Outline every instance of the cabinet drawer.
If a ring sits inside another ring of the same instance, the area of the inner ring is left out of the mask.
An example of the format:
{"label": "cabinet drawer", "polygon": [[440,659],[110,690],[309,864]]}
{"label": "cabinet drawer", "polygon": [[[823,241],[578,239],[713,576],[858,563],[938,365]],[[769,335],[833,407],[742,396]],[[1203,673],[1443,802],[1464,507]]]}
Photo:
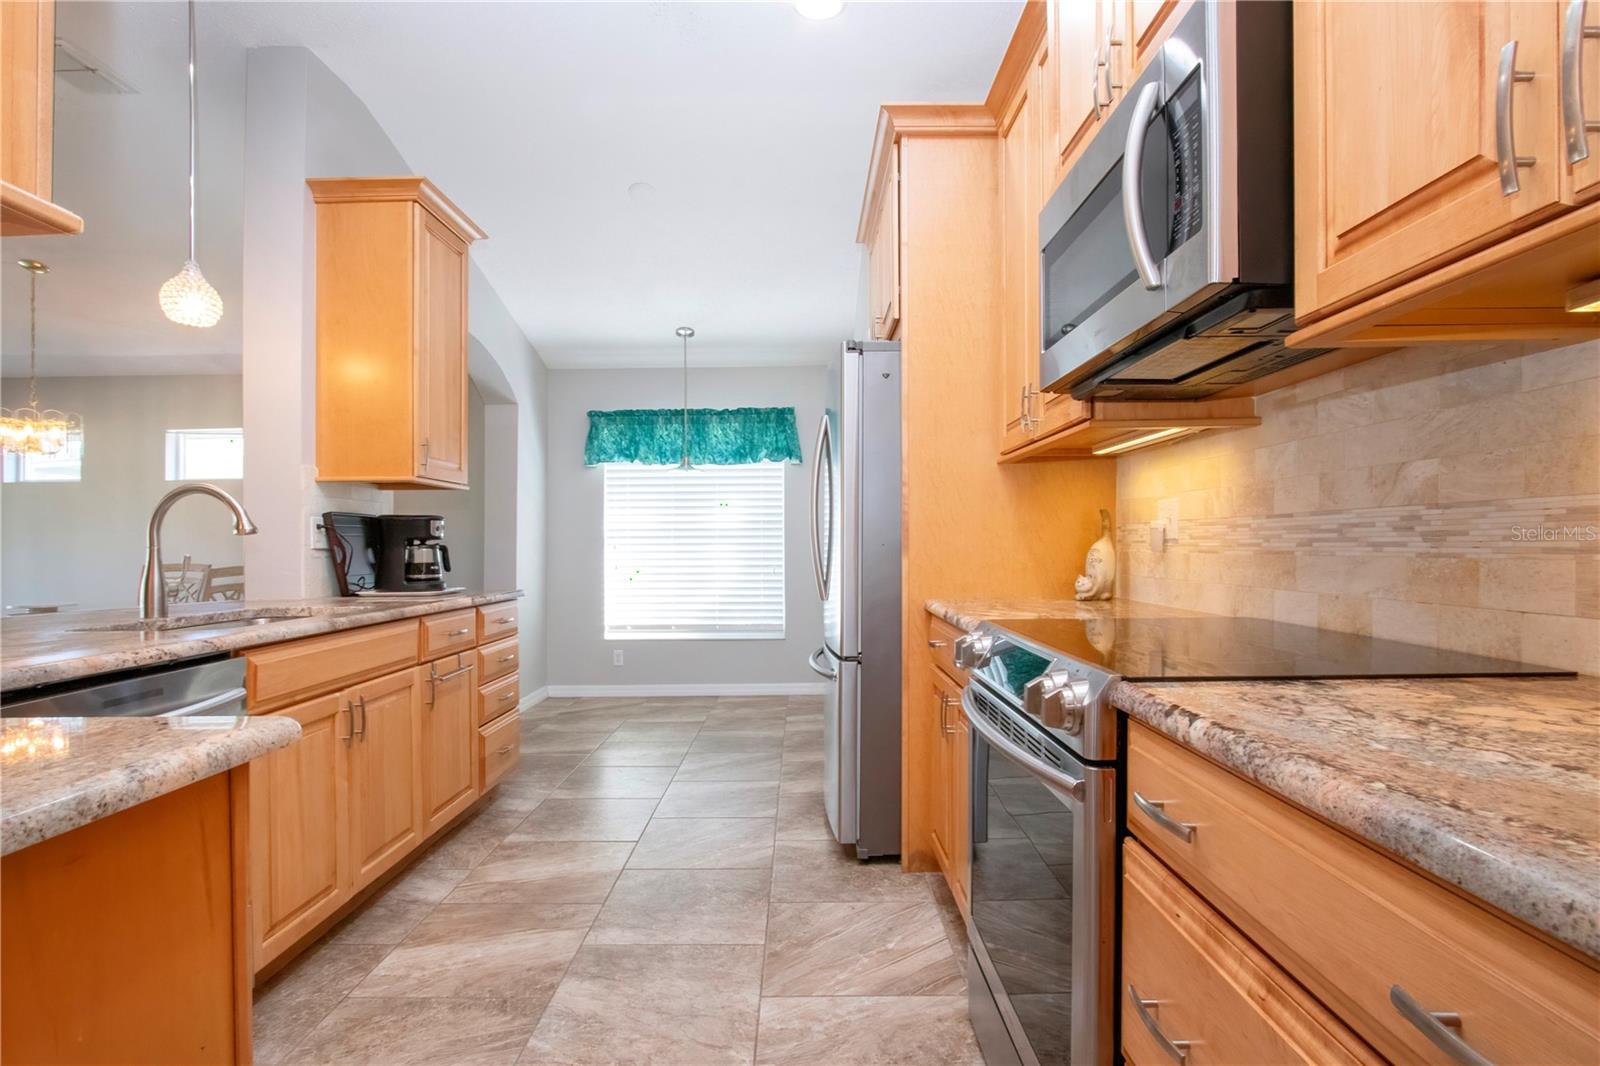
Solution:
{"label": "cabinet drawer", "polygon": [[416,623],[409,620],[361,628],[245,651],[249,709],[258,711],[320,694],[361,679],[399,669],[417,662],[418,645]]}
{"label": "cabinet drawer", "polygon": [[517,671],[519,651],[516,636],[482,646],[478,649],[479,677],[482,684]]}
{"label": "cabinet drawer", "polygon": [[1382,1061],[1352,1033],[1137,843],[1130,840],[1124,847],[1122,982],[1118,989],[1123,1051],[1130,1061],[1160,1063],[1170,1055],[1163,1041],[1187,1042],[1191,1066],[1214,1064],[1291,1064],[1378,1063]]}
{"label": "cabinet drawer", "polygon": [[964,687],[969,677],[968,671],[957,669],[954,659],[954,646],[957,639],[966,635],[966,631],[935,615],[929,615],[929,634],[930,652],[936,665],[952,678],[956,680]]}
{"label": "cabinet drawer", "polygon": [[520,695],[520,678],[516,672],[480,687],[478,693],[477,725],[484,725],[506,713],[517,709]]}
{"label": "cabinet drawer", "polygon": [[486,643],[516,634],[518,627],[518,606],[516,602],[509,602],[477,608],[478,643]]}
{"label": "cabinet drawer", "polygon": [[[1510,923],[1139,724],[1129,723],[1128,820],[1134,834],[1384,1055],[1395,1061],[1447,1064],[1454,1061],[1396,1005],[1412,1001],[1424,1012],[1452,1012],[1460,1016],[1459,1038],[1495,1063],[1592,1063],[1600,1060],[1599,973]],[[1155,802],[1168,827],[1140,807],[1140,800]]]}
{"label": "cabinet drawer", "polygon": [[421,618],[421,656],[424,661],[442,655],[472,647],[477,643],[476,633],[477,625],[475,609],[469,609]]}
{"label": "cabinet drawer", "polygon": [[490,724],[479,728],[479,788],[480,794],[490,788],[516,765],[520,755],[520,711],[498,717]]}

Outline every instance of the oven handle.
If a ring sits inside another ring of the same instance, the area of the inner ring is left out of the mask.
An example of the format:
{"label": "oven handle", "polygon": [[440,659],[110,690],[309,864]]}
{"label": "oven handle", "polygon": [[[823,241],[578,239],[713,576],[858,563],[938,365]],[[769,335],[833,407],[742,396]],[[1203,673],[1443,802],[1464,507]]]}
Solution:
{"label": "oven handle", "polygon": [[1141,179],[1145,133],[1154,115],[1160,86],[1158,82],[1152,80],[1141,89],[1132,110],[1124,146],[1121,193],[1125,229],[1136,267],[1146,291],[1162,288],[1161,270],[1151,251],[1143,223],[1141,189]]}
{"label": "oven handle", "polygon": [[1083,777],[1074,777],[1063,771],[1040,761],[1006,736],[973,708],[968,690],[963,690],[961,708],[972,730],[981,736],[984,741],[1016,762],[1048,784],[1064,792],[1074,800],[1081,803],[1085,800],[1086,786]]}

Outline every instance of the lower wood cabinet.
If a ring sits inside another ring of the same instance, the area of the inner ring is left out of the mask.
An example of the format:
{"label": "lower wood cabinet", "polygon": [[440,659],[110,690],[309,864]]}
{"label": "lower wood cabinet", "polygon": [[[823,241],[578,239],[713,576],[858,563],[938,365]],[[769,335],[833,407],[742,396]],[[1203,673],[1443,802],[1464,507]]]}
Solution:
{"label": "lower wood cabinet", "polygon": [[1123,856],[1122,980],[1118,992],[1123,1052],[1129,1062],[1162,1064],[1181,1050],[1193,1066],[1237,1064],[1327,1066],[1343,1063],[1379,1063],[1383,1060],[1135,841],[1128,841]]}
{"label": "lower wood cabinet", "polygon": [[422,802],[419,772],[421,689],[415,668],[387,675],[351,689],[345,695],[356,717],[349,751],[350,829],[353,887],[358,890],[392,867],[422,840]]}
{"label": "lower wood cabinet", "polygon": [[940,670],[934,668],[927,707],[937,733],[933,788],[928,791],[936,808],[930,812],[934,853],[958,906],[965,913],[969,904],[970,863],[969,784],[970,734],[960,707],[961,687]]}
{"label": "lower wood cabinet", "polygon": [[421,666],[424,691],[422,716],[422,778],[424,834],[430,835],[450,822],[476,799],[475,758],[477,685],[475,663],[467,656],[458,656]]}
{"label": "lower wood cabinet", "polygon": [[480,728],[478,742],[479,756],[478,760],[479,792],[484,791],[492,787],[516,765],[520,755],[520,712],[513,712],[501,716],[491,723]]}

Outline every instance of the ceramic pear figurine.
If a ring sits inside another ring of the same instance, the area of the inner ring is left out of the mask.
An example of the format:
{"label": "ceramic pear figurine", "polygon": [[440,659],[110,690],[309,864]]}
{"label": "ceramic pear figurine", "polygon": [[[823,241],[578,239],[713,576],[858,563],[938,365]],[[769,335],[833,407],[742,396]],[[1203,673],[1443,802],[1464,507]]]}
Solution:
{"label": "ceramic pear figurine", "polygon": [[1075,580],[1076,599],[1080,601],[1111,599],[1116,567],[1116,552],[1111,530],[1108,510],[1100,509],[1101,536],[1089,549],[1086,556],[1085,573]]}

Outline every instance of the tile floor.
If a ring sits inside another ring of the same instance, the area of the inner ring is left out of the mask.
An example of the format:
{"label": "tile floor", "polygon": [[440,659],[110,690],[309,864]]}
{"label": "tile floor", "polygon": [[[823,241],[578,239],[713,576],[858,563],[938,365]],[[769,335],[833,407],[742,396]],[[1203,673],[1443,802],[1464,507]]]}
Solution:
{"label": "tile floor", "polygon": [[821,702],[815,697],[550,700],[525,713],[521,763],[482,805],[373,899],[256,992],[255,1057],[261,1064],[640,1064],[684,1066],[719,1064],[981,1064],[967,1016],[961,921],[938,874],[903,874],[895,862],[862,864],[831,840],[821,803]]}

